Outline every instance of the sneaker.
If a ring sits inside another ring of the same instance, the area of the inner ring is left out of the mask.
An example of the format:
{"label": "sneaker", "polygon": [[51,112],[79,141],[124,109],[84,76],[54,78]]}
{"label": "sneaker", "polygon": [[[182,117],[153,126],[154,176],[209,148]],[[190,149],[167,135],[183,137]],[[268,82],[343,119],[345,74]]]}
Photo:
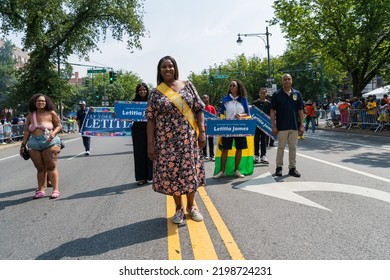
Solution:
{"label": "sneaker", "polygon": [[204,160],[208,161],[209,159],[210,158],[206,156],[205,155]]}
{"label": "sneaker", "polygon": [[256,163],[260,163],[260,157],[259,156],[255,156],[255,161],[254,162]]}
{"label": "sneaker", "polygon": [[266,156],[265,155],[260,157],[260,162],[262,163],[269,164],[269,162]]}
{"label": "sneaker", "polygon": [[220,178],[225,176],[225,173],[222,171],[220,171],[220,172],[213,176],[213,178]]}
{"label": "sneaker", "polygon": [[86,151],[85,154],[85,156],[89,156],[90,155],[90,151]]}
{"label": "sneaker", "polygon": [[277,167],[276,169],[275,176],[282,176],[282,167]]}
{"label": "sneaker", "polygon": [[187,209],[187,211],[190,215],[193,220],[198,222],[203,221],[203,216],[198,209],[194,206],[192,206],[191,209]]}
{"label": "sneaker", "polygon": [[242,174],[241,174],[239,170],[237,170],[234,172],[234,176],[239,178],[243,178],[246,177]]}
{"label": "sneaker", "polygon": [[181,224],[183,222],[184,218],[184,212],[182,208],[180,209],[178,209],[172,219],[172,222],[176,224]]}
{"label": "sneaker", "polygon": [[211,157],[211,161],[215,161],[215,157],[213,157],[215,156]]}
{"label": "sneaker", "polygon": [[297,168],[291,168],[289,171],[289,175],[293,176],[294,177],[299,177],[302,175],[295,169]]}

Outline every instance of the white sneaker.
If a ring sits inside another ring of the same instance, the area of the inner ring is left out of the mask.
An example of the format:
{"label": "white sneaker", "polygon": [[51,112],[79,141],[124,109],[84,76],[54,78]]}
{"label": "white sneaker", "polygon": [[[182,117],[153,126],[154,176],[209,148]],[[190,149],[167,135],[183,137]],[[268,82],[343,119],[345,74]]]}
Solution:
{"label": "white sneaker", "polygon": [[220,172],[213,176],[213,178],[217,178],[215,179],[220,178],[225,176],[225,173],[222,171],[220,171]]}
{"label": "white sneaker", "polygon": [[260,159],[260,162],[263,163],[268,164],[269,162],[266,156],[262,156]]}
{"label": "white sneaker", "polygon": [[259,156],[255,156],[255,163],[260,163],[261,161]]}
{"label": "white sneaker", "polygon": [[187,211],[190,215],[193,220],[198,222],[203,221],[203,216],[198,209],[194,206],[192,206],[191,209],[188,209],[187,207]]}
{"label": "white sneaker", "polygon": [[211,157],[211,161],[215,161],[215,157]]}
{"label": "white sneaker", "polygon": [[205,160],[207,160],[208,162],[209,158],[210,157],[205,156],[204,159]]}
{"label": "white sneaker", "polygon": [[90,155],[90,151],[86,151],[85,154],[85,156],[89,156]]}
{"label": "white sneaker", "polygon": [[246,177],[242,174],[241,174],[239,170],[237,170],[234,172],[234,176],[239,178],[243,178]]}

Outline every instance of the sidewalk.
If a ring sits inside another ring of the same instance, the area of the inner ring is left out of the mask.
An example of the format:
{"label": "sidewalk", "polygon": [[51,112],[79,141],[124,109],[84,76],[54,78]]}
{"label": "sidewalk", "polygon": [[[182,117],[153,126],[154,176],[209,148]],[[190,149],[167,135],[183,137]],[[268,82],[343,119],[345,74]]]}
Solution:
{"label": "sidewalk", "polygon": [[321,130],[333,131],[337,132],[346,133],[344,132],[351,133],[365,135],[381,136],[390,137],[390,131],[388,128],[384,128],[381,132],[375,132],[375,130],[373,129],[369,129],[353,128],[353,127],[349,129],[338,127],[330,128],[332,127],[323,127],[319,126],[321,127],[316,127],[316,129]]}

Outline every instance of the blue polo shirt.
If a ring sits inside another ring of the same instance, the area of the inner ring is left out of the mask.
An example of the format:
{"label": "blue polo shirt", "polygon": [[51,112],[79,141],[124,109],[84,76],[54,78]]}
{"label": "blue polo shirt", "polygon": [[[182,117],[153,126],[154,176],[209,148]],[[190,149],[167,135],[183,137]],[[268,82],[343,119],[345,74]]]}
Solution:
{"label": "blue polo shirt", "polygon": [[304,105],[301,93],[297,90],[292,88],[290,96],[281,88],[272,95],[271,102],[271,109],[276,110],[276,126],[279,131],[288,130],[298,130],[300,122],[300,118],[298,112],[299,110],[303,110]]}

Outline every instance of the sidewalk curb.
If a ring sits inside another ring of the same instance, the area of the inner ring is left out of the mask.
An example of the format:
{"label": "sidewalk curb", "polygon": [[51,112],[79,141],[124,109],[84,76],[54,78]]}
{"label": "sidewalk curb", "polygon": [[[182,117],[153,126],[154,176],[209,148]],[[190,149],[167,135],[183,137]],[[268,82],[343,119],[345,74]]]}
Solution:
{"label": "sidewalk curb", "polygon": [[385,129],[380,132],[375,132],[375,130],[371,129],[370,130],[357,128],[352,128],[348,129],[337,127],[332,128],[328,127],[316,127],[316,131],[317,129],[319,130],[332,131],[342,133],[349,133],[353,134],[368,135],[386,137],[390,137],[390,130]]}

